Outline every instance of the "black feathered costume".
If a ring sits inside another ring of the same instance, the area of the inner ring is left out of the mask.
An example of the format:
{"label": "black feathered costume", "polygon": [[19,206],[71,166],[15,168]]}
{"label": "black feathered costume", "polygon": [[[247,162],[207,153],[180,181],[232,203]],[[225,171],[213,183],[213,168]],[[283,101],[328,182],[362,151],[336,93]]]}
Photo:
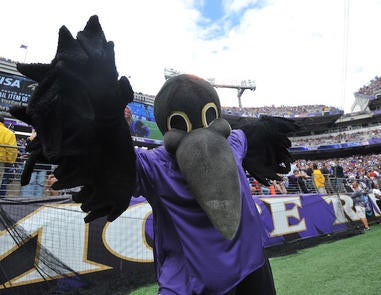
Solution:
{"label": "black feathered costume", "polygon": [[206,81],[193,75],[181,75],[167,80],[155,98],[154,109],[156,122],[164,136],[164,146],[150,150],[134,149],[128,127],[123,115],[124,106],[133,99],[133,91],[125,76],[118,80],[112,42],[107,42],[97,17],[93,16],[75,39],[65,27],[60,28],[57,53],[51,64],[18,64],[19,71],[40,83],[27,107],[13,107],[11,114],[36,128],[38,138],[32,150],[32,156],[23,174],[23,184],[27,183],[34,162],[42,160],[59,165],[54,173],[58,180],[54,185],[55,189],[83,186],[81,191],[72,197],[74,201],[82,204],[81,209],[87,213],[86,222],[106,216],[108,221],[112,221],[125,211],[129,204],[131,196],[143,194],[152,207],[154,219],[154,254],[160,294],[263,294],[270,295],[275,293],[270,266],[264,256],[262,240],[263,230],[259,215],[251,196],[245,170],[266,185],[269,179],[279,179],[278,173],[289,172],[291,159],[288,149],[291,143],[285,135],[298,127],[289,119],[266,117],[257,120],[226,120],[221,117],[221,107],[216,90]]}

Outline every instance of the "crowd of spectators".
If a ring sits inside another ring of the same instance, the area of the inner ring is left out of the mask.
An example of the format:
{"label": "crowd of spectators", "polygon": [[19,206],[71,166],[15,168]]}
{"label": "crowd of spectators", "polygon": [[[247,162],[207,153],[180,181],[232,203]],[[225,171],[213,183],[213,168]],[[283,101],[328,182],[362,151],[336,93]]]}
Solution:
{"label": "crowd of spectators", "polygon": [[[345,158],[340,158],[321,160],[298,160],[292,163],[290,172],[286,175],[281,175],[282,181],[274,181],[268,186],[264,186],[252,177],[248,177],[251,184],[252,193],[259,195],[267,195],[305,193],[317,193],[318,189],[313,176],[314,170],[319,169],[325,178],[324,188],[328,194],[339,192],[346,193],[351,192],[348,188],[352,182],[357,181],[361,182],[368,190],[372,189],[374,185],[381,186],[381,154],[373,154],[369,155],[358,155]],[[69,193],[66,191],[55,191],[51,190],[50,186],[54,181],[50,178],[52,173],[48,173],[43,192],[41,196],[57,196]],[[19,184],[19,179],[23,166],[25,152],[19,149],[20,161],[16,161],[19,173],[15,174],[14,182]],[[19,147],[25,144],[25,140],[21,137],[18,141]],[[9,193],[22,196],[20,187],[20,191],[18,195],[16,190]],[[340,179],[340,187],[338,187],[338,179]],[[340,168],[341,173],[340,175],[338,168]]]}
{"label": "crowd of spectators", "polygon": [[8,58],[2,57],[0,55],[0,60],[7,62],[13,63],[17,63],[17,62],[12,60]]}
{"label": "crowd of spectators", "polygon": [[345,132],[327,134],[319,135],[304,137],[298,137],[290,138],[293,147],[302,146],[307,146],[311,147],[318,146],[326,144],[345,143],[352,142],[361,142],[366,141],[372,138],[381,138],[381,129],[373,129],[371,130],[367,129],[363,129],[358,131],[352,132],[351,131]]}
{"label": "crowd of spectators", "polygon": [[369,83],[361,87],[355,94],[356,95],[361,94],[359,95],[373,96],[375,91],[379,89],[381,89],[381,77],[376,76],[375,78],[369,81]]}
{"label": "crowd of spectators", "polygon": [[314,180],[316,172],[318,169],[325,178],[324,189],[328,194],[337,193],[348,193],[352,191],[351,184],[355,181],[362,183],[366,191],[370,191],[375,188],[381,186],[381,154],[371,154],[369,155],[358,155],[345,158],[339,158],[313,161],[311,160],[297,160],[291,166],[291,171],[286,175],[282,175],[282,181],[273,182],[269,187],[260,184],[258,181],[251,177],[248,178],[252,188],[252,193],[260,195],[263,194],[273,195],[277,194],[312,193],[316,193],[324,190],[319,190],[319,185],[316,184]]}
{"label": "crowd of spectators", "polygon": [[337,108],[332,106],[318,105],[309,105],[287,106],[284,105],[280,106],[269,105],[271,106],[253,107],[245,107],[241,109],[238,107],[222,107],[223,113],[233,115],[239,116],[254,117],[258,117],[261,115],[268,115],[286,117],[293,117],[296,115],[301,117],[304,116],[322,116],[327,113],[342,113],[343,111]]}
{"label": "crowd of spectators", "polygon": [[[316,164],[318,168],[322,171],[323,175],[328,176],[327,181],[328,186],[332,185],[329,178],[331,177],[335,166],[341,166],[343,169],[343,179],[350,181],[357,179],[367,179],[369,173],[375,174],[378,181],[381,172],[381,155],[374,155],[364,156],[360,155],[347,158],[314,161],[298,160],[293,165],[289,175],[283,175],[282,181],[275,181],[269,186],[264,186],[260,184],[254,179],[250,178],[253,194],[275,194],[298,193],[310,193],[317,192],[316,187],[312,181],[311,177],[312,165]],[[381,133],[379,129],[373,128],[370,132],[369,129],[361,131],[354,130],[333,134],[326,134],[300,138],[291,138],[294,147],[300,144],[310,146],[336,142],[362,141],[371,138],[381,137]],[[15,164],[17,168],[16,178],[19,178],[23,165],[25,153],[25,147],[26,142],[24,136],[17,136],[17,144],[19,148],[19,156]],[[42,195],[58,195],[65,194],[68,192],[54,192],[49,188],[51,179],[47,177],[46,186]],[[331,193],[333,189],[328,189],[327,192]],[[51,176],[49,172],[47,176]]]}

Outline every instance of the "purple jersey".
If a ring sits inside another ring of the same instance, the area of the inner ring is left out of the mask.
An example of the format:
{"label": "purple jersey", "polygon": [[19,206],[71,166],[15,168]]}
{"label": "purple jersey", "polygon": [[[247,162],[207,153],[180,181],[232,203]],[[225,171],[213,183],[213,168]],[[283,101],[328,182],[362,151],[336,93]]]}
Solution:
{"label": "purple jersey", "polygon": [[174,294],[188,295],[197,294],[225,294],[249,274],[264,265],[263,246],[263,229],[259,214],[252,199],[248,182],[242,164],[247,148],[247,142],[244,133],[240,130],[233,130],[228,139],[234,155],[239,173],[242,202],[242,212],[241,221],[235,237],[231,240],[225,239],[213,226],[204,212],[192,196],[182,175],[179,170],[175,157],[167,152],[163,146],[152,150],[136,149],[137,158],[138,184],[137,195],[144,195],[153,209],[154,227],[154,254],[159,286],[159,293],[163,295]]}

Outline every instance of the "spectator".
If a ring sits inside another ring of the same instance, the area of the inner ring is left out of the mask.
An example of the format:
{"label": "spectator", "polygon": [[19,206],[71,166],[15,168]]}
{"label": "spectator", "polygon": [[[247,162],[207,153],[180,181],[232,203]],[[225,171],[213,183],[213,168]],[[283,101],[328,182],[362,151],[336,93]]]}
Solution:
{"label": "spectator", "polygon": [[317,165],[315,162],[313,165],[313,181],[316,188],[318,192],[322,194],[326,194],[327,193],[325,187],[325,178],[321,170],[319,170]]}
{"label": "spectator", "polygon": [[134,120],[132,116],[132,113],[130,107],[126,106],[124,112],[124,116],[130,128],[130,131],[132,136],[143,137],[148,137],[150,134],[150,129],[140,120]]}
{"label": "spectator", "polygon": [[289,180],[288,191],[290,193],[301,192],[305,193],[309,193],[309,190],[307,189],[304,177],[301,175],[299,169],[295,168],[293,172],[293,175],[289,176],[288,179]]}
{"label": "spectator", "polygon": [[251,193],[254,195],[261,195],[263,193],[261,187],[261,185],[256,179],[252,178],[251,181],[250,190],[251,188]]}
{"label": "spectator", "polygon": [[276,190],[273,182],[271,182],[271,184],[269,186],[270,195],[276,195]]}
{"label": "spectator", "polygon": [[134,130],[135,136],[140,137],[148,137],[150,134],[150,129],[145,125],[144,124],[141,120],[136,120],[132,126],[133,130]]}
{"label": "spectator", "polygon": [[345,191],[343,183],[344,183],[344,179],[345,177],[343,167],[339,164],[334,163],[336,162],[331,162],[331,169],[332,167],[331,173],[335,181],[335,190],[339,192],[343,192]]}
{"label": "spectator", "polygon": [[306,174],[310,177],[312,177],[313,171],[313,164],[311,161],[308,165],[308,166],[306,170]]}
{"label": "spectator", "polygon": [[275,188],[277,194],[287,194],[287,190],[284,183],[284,180],[277,182],[279,181],[273,180],[273,182],[272,182]]}
{"label": "spectator", "polygon": [[295,168],[290,176],[289,174],[288,177],[288,182],[287,189],[288,193],[292,194],[293,193],[299,193],[300,191],[300,189],[298,183],[298,176],[299,172],[297,168]]}
{"label": "spectator", "polygon": [[324,161],[321,165],[321,166],[320,170],[322,174],[326,177],[328,177],[330,173],[330,172],[325,162]]}
{"label": "spectator", "polygon": [[363,224],[364,226],[364,230],[366,231],[370,229],[368,223],[368,221],[366,217],[366,204],[365,199],[364,197],[365,193],[363,189],[360,185],[358,181],[354,181],[352,184],[353,192],[351,196],[353,200],[354,205],[356,212],[357,215]]}
{"label": "spectator", "polygon": [[[47,178],[47,172],[51,170],[51,165],[46,164],[42,163],[37,163],[34,167],[29,184],[26,185],[21,188],[21,195],[24,197],[42,197],[44,194],[44,190]],[[31,144],[31,143],[37,135],[35,131],[33,131],[31,135],[27,139],[27,145]]]}
{"label": "spectator", "polygon": [[298,180],[298,184],[303,193],[308,193],[310,192],[307,187],[306,182],[309,177],[305,171],[303,170],[299,170]]}
{"label": "spectator", "polygon": [[[1,189],[0,193],[0,197],[4,197],[6,194],[6,187],[8,183],[13,171],[14,167],[13,165],[16,160],[18,154],[16,137],[13,131],[8,128],[4,125],[4,117],[0,116],[0,179],[2,191]],[[6,147],[8,146],[14,146],[12,147]]]}
{"label": "spectator", "polygon": [[[126,121],[131,128],[133,122],[132,113],[130,107],[126,106],[124,110],[124,116]],[[132,133],[132,130],[131,131]]]}

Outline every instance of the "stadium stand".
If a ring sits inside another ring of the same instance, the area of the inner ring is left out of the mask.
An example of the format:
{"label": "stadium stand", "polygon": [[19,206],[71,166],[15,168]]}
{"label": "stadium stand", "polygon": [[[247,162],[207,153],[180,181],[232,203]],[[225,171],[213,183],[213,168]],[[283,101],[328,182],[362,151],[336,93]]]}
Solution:
{"label": "stadium stand", "polygon": [[[278,107],[272,105],[268,106],[247,108],[229,107],[223,107],[224,116],[230,118],[244,117],[248,119],[257,118],[262,115],[281,116],[294,119],[302,128],[296,133],[289,135],[292,142],[291,152],[296,160],[321,160],[340,157],[350,157],[355,154],[362,155],[377,154],[381,146],[381,136],[380,132],[381,120],[381,111],[378,105],[381,100],[381,78],[376,76],[354,94],[355,98],[360,97],[367,100],[366,107],[361,111],[345,114],[340,108],[318,104],[312,105],[287,106],[283,105]],[[133,103],[129,104],[134,118],[148,123],[154,134],[154,138],[134,138],[135,145],[151,148],[161,144],[161,138],[155,128],[153,109],[154,96],[137,92]],[[22,151],[25,139],[32,131],[31,127],[9,116],[6,120],[6,125],[15,131],[19,144],[18,148]],[[12,78],[21,76],[17,71],[14,61],[4,58],[0,58],[0,72],[6,77]],[[26,88],[30,91],[30,87]]]}

